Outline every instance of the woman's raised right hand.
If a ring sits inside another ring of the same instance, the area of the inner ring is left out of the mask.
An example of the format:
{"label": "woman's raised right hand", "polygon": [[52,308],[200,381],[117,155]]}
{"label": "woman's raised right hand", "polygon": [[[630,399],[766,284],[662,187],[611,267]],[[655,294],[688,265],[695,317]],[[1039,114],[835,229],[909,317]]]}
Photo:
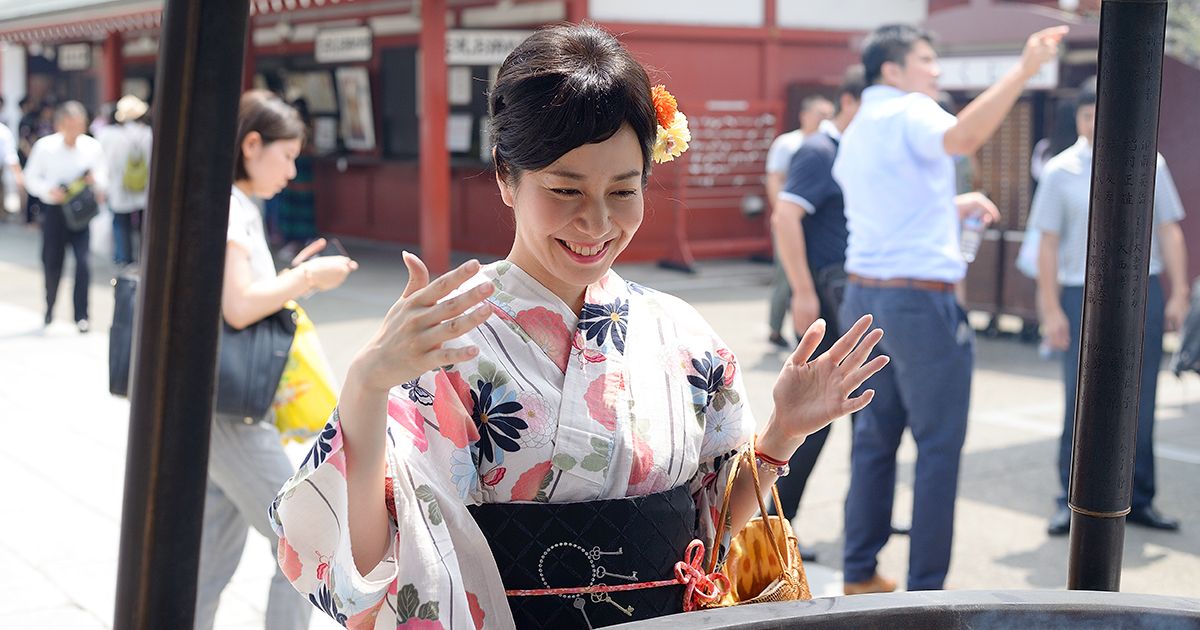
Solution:
{"label": "woman's raised right hand", "polygon": [[480,263],[475,260],[468,261],[430,283],[428,269],[416,255],[406,252],[402,255],[409,272],[409,280],[401,298],[393,304],[380,327],[370,341],[359,351],[350,370],[361,386],[377,391],[386,391],[438,367],[471,359],[479,353],[475,346],[443,347],[446,342],[455,339],[482,324],[491,314],[490,308],[477,306],[495,290],[491,282],[486,282],[450,299],[440,301],[480,271]]}

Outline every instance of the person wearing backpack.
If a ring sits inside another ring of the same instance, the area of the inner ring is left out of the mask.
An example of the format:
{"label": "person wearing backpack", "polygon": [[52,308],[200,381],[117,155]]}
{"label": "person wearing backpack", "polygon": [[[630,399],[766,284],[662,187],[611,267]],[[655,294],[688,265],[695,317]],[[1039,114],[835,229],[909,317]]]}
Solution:
{"label": "person wearing backpack", "polygon": [[100,130],[98,137],[103,148],[109,175],[109,207],[113,214],[113,250],[114,262],[119,265],[133,264],[137,258],[133,240],[135,230],[140,226],[143,212],[146,207],[149,184],[149,165],[151,154],[152,130],[143,120],[149,108],[146,102],[133,95],[125,95],[117,103],[113,117],[115,124],[109,125]]}

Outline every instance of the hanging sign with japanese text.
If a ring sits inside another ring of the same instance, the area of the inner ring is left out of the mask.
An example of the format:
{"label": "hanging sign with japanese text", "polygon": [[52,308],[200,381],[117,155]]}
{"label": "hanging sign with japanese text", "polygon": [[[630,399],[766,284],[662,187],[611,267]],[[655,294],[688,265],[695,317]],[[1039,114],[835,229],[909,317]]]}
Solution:
{"label": "hanging sign with japanese text", "polygon": [[92,65],[92,46],[86,42],[60,45],[57,50],[57,61],[59,69],[65,71],[82,71],[91,69]]}
{"label": "hanging sign with japanese text", "polygon": [[363,26],[320,30],[316,35],[315,44],[315,60],[319,63],[338,63],[364,61],[370,60],[373,53],[371,28]]}
{"label": "hanging sign with japanese text", "polygon": [[511,30],[479,30],[449,29],[446,34],[446,61],[447,65],[484,66],[499,65],[513,49],[531,35],[533,31]]}

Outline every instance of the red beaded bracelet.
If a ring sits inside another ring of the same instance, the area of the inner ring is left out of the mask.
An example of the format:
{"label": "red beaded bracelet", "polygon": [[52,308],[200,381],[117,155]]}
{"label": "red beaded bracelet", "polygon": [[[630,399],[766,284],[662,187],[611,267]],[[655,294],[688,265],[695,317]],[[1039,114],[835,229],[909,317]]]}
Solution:
{"label": "red beaded bracelet", "polygon": [[756,449],[755,454],[756,457],[766,463],[778,467],[788,466],[789,462],[784,460],[780,460],[767,455]]}

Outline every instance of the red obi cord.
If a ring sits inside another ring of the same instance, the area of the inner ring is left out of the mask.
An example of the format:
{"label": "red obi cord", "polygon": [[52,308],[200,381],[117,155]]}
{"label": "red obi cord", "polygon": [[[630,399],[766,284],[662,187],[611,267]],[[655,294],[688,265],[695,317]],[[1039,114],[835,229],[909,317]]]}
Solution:
{"label": "red obi cord", "polygon": [[676,563],[674,569],[675,575],[673,579],[617,585],[596,585],[585,587],[576,587],[533,589],[514,589],[505,591],[507,596],[585,595],[586,594],[619,592],[678,585],[685,585],[684,602],[684,611],[689,612],[700,608],[703,604],[717,601],[730,591],[731,586],[727,577],[719,571],[709,574],[705,574],[702,567],[706,548],[701,540],[696,539],[691,542],[685,551],[684,560]]}

